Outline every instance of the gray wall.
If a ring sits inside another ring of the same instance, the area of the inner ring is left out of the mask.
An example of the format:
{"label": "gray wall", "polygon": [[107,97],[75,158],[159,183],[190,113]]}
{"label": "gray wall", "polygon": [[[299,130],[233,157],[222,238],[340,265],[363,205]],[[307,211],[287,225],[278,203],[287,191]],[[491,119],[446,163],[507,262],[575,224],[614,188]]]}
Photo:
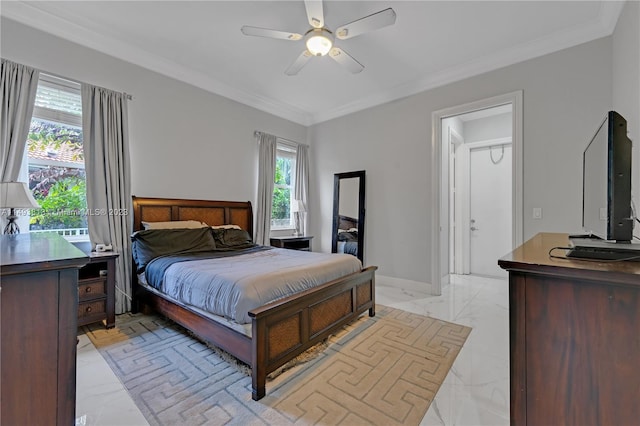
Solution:
{"label": "gray wall", "polygon": [[512,136],[512,112],[499,115],[481,118],[464,122],[464,131],[465,143],[469,143],[501,138],[510,137]]}
{"label": "gray wall", "polygon": [[[367,171],[367,204],[365,262],[379,266],[381,275],[429,283],[431,274],[430,251],[432,210],[430,206],[431,194],[431,116],[433,111],[519,90],[524,92],[524,234],[525,240],[541,231],[575,232],[580,230],[582,180],[581,176],[582,152],[604,114],[611,106],[612,40],[608,37],[494,71],[373,108],[312,126],[310,135],[315,151],[315,172],[312,193],[321,212],[315,214],[311,228],[317,239],[316,246],[328,251],[330,245],[332,173],[363,169]],[[534,206],[544,208],[544,219],[533,221],[530,214]]]}
{"label": "gray wall", "polygon": [[[622,114],[627,120],[629,135],[633,142],[633,176],[632,187],[636,206],[640,206],[640,2],[628,0],[621,14],[613,38],[612,48],[613,66],[613,109]],[[636,227],[635,234],[640,236],[640,231]]]}
{"label": "gray wall", "polygon": [[257,182],[257,145],[252,134],[256,129],[301,142],[306,142],[307,128],[228,99],[208,92],[129,63],[50,35],[2,17],[1,26],[1,57],[69,78],[132,94],[134,99],[129,103],[130,147],[132,170],[132,193],[139,196],[255,201]]}
{"label": "gray wall", "polygon": [[[252,131],[261,130],[289,139],[311,143],[311,232],[315,248],[330,252],[333,173],[365,169],[367,174],[366,264],[378,264],[382,275],[428,282],[430,277],[431,206],[431,112],[504,93],[524,90],[524,238],[528,238],[540,231],[574,232],[580,229],[581,193],[581,153],[605,111],[613,107],[628,118],[631,137],[639,142],[640,114],[640,70],[638,30],[640,15],[638,2],[627,2],[614,35],[435,89],[307,128],[142,68],[2,18],[0,50],[2,57],[60,75],[132,94],[135,98],[130,104],[132,187],[136,195],[248,200],[255,200],[257,153]],[[533,221],[530,212],[533,206],[544,208],[544,219]],[[638,200],[640,171],[635,167],[634,190]],[[638,165],[640,143],[634,144],[634,164]]]}

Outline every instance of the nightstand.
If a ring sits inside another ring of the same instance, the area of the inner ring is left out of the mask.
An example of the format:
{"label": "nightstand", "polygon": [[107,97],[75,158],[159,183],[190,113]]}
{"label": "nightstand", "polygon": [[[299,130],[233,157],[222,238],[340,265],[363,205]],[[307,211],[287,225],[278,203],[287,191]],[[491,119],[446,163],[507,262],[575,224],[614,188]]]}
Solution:
{"label": "nightstand", "polygon": [[78,311],[78,326],[81,326],[104,320],[107,329],[115,327],[115,262],[119,254],[112,252],[89,252],[90,262],[79,270],[78,291],[79,296]]}
{"label": "nightstand", "polygon": [[274,247],[297,250],[308,251],[312,251],[311,241],[313,238],[313,236],[286,236],[282,237],[270,237],[270,245]]}

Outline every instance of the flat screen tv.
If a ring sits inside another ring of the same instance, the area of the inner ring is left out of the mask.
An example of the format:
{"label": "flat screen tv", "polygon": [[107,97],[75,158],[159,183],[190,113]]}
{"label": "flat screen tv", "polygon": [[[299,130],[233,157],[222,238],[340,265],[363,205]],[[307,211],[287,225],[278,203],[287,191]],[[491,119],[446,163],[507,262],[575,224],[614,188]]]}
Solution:
{"label": "flat screen tv", "polygon": [[633,217],[631,205],[631,166],[632,145],[631,141],[627,136],[627,122],[621,115],[614,111],[609,111],[596,133],[585,150],[583,156],[583,208],[582,225],[585,232],[600,239],[614,242],[627,243],[633,239]]}

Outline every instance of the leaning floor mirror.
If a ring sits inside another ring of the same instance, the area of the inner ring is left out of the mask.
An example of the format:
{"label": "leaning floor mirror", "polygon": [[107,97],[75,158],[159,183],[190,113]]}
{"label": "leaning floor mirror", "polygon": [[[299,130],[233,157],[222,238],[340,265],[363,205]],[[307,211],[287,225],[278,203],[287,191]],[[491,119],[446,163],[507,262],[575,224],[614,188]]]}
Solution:
{"label": "leaning floor mirror", "polygon": [[357,257],[364,265],[364,231],[365,209],[365,170],[352,172],[336,173],[334,177],[332,243],[332,253],[348,253]]}

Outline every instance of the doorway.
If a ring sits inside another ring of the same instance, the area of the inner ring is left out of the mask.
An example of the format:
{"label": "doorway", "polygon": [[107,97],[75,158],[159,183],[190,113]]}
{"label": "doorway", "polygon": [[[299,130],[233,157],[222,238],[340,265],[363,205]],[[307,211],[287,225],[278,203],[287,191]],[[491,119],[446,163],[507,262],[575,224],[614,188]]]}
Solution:
{"label": "doorway", "polygon": [[432,244],[432,291],[434,295],[440,294],[443,285],[449,283],[449,274],[470,274],[501,277],[506,275],[497,265],[497,260],[522,242],[522,91],[433,112],[433,202],[435,213],[433,223],[434,238]]}
{"label": "doorway", "polygon": [[449,272],[496,277],[507,277],[507,273],[497,265],[497,259],[512,250],[512,228],[511,199],[512,175],[511,171],[512,155],[511,138],[503,141],[490,141],[480,146],[469,146],[469,164],[460,164],[462,170],[469,172],[469,191],[459,198],[459,207],[469,214],[456,229],[461,233],[468,233],[469,246],[458,246],[454,253],[455,259],[461,258],[461,263],[469,263],[468,271],[453,270]]}

